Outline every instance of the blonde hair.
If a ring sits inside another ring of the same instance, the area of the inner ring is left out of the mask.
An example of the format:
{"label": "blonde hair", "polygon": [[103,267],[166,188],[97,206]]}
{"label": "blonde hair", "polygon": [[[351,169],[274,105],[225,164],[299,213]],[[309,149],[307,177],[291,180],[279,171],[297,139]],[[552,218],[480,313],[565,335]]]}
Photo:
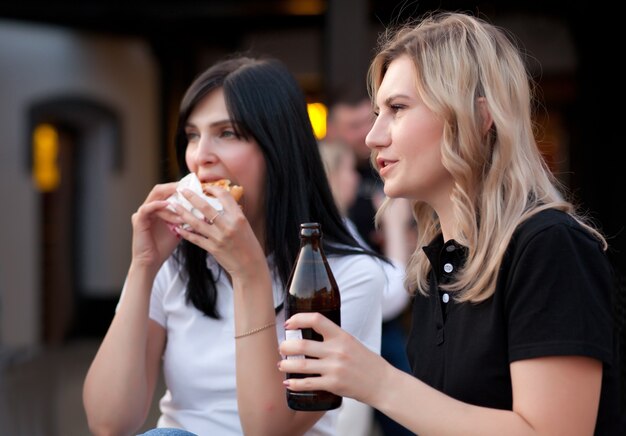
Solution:
{"label": "blonde hair", "polygon": [[[441,147],[442,163],[455,180],[451,197],[455,217],[460,227],[455,240],[469,249],[465,266],[458,273],[453,283],[444,287],[451,291],[461,291],[454,297],[459,301],[481,302],[493,295],[500,265],[512,235],[519,224],[541,210],[552,208],[568,212],[606,246],[603,236],[575,212],[574,206],[562,197],[559,184],[550,172],[539,151],[533,134],[530,80],[518,49],[504,31],[478,18],[459,13],[444,12],[428,16],[416,25],[407,25],[382,36],[378,53],[372,62],[368,74],[370,93],[374,99],[390,63],[399,56],[409,56],[417,71],[415,81],[418,93],[427,106],[445,122]],[[438,217],[428,204],[417,201],[413,206],[418,232],[417,246],[409,261],[405,283],[407,288],[428,295],[428,275],[430,265],[421,247],[428,244],[440,231]],[[480,104],[484,104],[493,121],[489,130],[485,133],[485,121],[481,115]]]}

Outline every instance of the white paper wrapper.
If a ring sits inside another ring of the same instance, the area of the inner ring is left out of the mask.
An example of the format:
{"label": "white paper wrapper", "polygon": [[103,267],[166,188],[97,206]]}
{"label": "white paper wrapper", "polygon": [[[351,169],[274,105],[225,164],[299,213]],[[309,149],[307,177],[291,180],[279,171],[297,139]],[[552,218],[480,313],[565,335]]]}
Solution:
{"label": "white paper wrapper", "polygon": [[189,173],[178,182],[176,193],[169,197],[167,200],[170,204],[179,204],[192,213],[197,219],[205,219],[204,215],[189,202],[182,194],[182,189],[188,189],[195,193],[207,201],[212,207],[218,211],[223,209],[223,207],[219,200],[214,197],[210,197],[204,194],[202,190],[201,184],[195,173]]}

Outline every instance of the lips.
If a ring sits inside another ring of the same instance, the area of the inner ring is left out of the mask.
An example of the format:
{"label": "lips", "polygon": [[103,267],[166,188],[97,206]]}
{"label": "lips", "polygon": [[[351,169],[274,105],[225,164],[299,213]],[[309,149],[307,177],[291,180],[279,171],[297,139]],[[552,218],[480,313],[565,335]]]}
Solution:
{"label": "lips", "polygon": [[378,168],[380,176],[382,177],[389,172],[394,165],[399,161],[395,160],[392,160],[383,158],[379,156],[379,157],[376,158],[376,161]]}
{"label": "lips", "polygon": [[212,183],[222,179],[228,178],[229,177],[218,176],[214,175],[208,176],[198,174],[198,178],[201,183]]}

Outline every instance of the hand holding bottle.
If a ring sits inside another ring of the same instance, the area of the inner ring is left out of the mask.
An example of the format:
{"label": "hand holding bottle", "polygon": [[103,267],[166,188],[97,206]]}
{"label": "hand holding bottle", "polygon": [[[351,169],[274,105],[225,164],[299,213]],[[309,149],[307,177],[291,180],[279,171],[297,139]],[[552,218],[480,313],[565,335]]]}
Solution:
{"label": "hand holding bottle", "polygon": [[283,356],[306,355],[311,359],[285,359],[279,362],[279,371],[287,373],[298,373],[312,375],[306,378],[288,378],[284,383],[289,390],[299,392],[319,390],[329,391],[341,396],[350,397],[369,404],[384,390],[386,375],[391,371],[397,371],[381,357],[367,348],[359,341],[328,319],[317,313],[298,313],[285,321],[285,330],[312,328],[324,338],[323,342],[307,340],[286,340],[280,344],[279,351]]}

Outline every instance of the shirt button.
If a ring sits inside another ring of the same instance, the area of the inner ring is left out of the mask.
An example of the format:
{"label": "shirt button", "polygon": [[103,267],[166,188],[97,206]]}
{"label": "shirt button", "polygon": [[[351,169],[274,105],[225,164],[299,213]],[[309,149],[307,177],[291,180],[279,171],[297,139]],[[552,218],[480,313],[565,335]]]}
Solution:
{"label": "shirt button", "polygon": [[451,252],[455,251],[455,246],[453,245],[449,245],[446,248],[446,250],[447,252]]}
{"label": "shirt button", "polygon": [[449,294],[445,293],[444,293],[442,297],[443,304],[444,303],[448,303],[449,301]]}
{"label": "shirt button", "polygon": [[450,263],[446,263],[443,268],[446,273],[451,273],[453,270],[453,265]]}

